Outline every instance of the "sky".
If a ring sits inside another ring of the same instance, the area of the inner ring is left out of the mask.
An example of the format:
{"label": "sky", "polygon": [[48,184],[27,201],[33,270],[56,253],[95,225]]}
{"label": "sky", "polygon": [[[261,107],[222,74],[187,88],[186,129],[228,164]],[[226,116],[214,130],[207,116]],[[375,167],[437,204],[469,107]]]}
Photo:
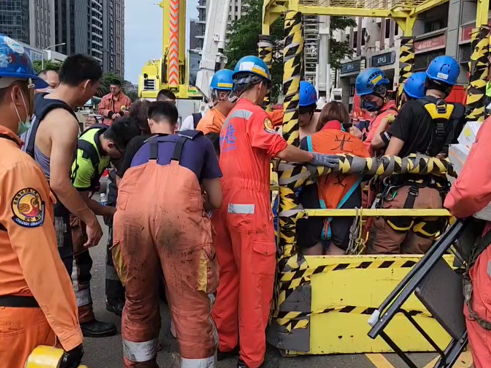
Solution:
{"label": "sky", "polygon": [[[160,59],[162,56],[162,9],[157,4],[160,0],[125,0],[125,79],[136,84],[142,68],[146,62],[152,59]],[[197,7],[197,0],[180,0],[186,3],[187,8],[186,41],[187,39],[186,49],[188,48],[189,42],[189,20],[197,18],[198,14]]]}

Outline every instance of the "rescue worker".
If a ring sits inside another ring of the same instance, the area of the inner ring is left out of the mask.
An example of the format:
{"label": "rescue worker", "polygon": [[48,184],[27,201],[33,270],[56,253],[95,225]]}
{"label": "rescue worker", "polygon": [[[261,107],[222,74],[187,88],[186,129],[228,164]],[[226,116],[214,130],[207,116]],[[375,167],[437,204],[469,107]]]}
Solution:
{"label": "rescue worker", "polygon": [[[211,142],[199,131],[187,131],[174,134],[178,116],[177,108],[172,103],[156,101],[151,103],[148,114],[150,128],[155,137],[149,139],[135,155],[129,168],[120,183],[117,210],[114,220],[114,249],[121,252],[124,267],[117,269],[126,287],[126,303],[123,312],[122,328],[124,367],[151,368],[158,367],[156,361],[160,323],[158,292],[159,275],[163,272],[171,316],[175,323],[182,367],[215,368],[216,334],[210,311],[218,280],[218,269],[212,241],[212,230],[211,223],[205,211],[220,207],[222,202],[220,179],[221,171]],[[207,202],[203,201],[201,184],[207,192]]]}
{"label": "rescue worker", "polygon": [[315,133],[317,129],[320,112],[316,112],[318,99],[317,98],[317,92],[314,86],[308,82],[304,81],[300,81],[299,114],[299,128],[300,140]]}
{"label": "rescue worker", "polygon": [[[406,102],[411,100],[420,99],[425,97],[425,92],[426,72],[417,72],[419,73],[414,73],[408,78],[404,84],[401,99],[401,107]],[[393,122],[394,118],[385,117],[387,118],[382,119],[373,137],[371,145],[372,149],[376,151],[386,148],[390,139],[387,129],[388,124]]]}
{"label": "rescue worker", "polygon": [[56,235],[53,223],[53,200],[48,183],[41,169],[31,157],[20,150],[22,143],[18,136],[27,128],[33,112],[34,88],[46,88],[47,84],[37,77],[29,58],[20,44],[4,35],[0,35],[0,60],[5,60],[0,65],[0,248],[0,347],[1,367],[24,368],[28,357],[38,345],[54,346],[59,343],[65,351],[60,368],[78,367],[83,355],[82,335],[78,321],[75,299],[69,277],[57,251]]}
{"label": "rescue worker", "polygon": [[99,62],[92,57],[80,54],[75,54],[66,58],[60,69],[60,86],[50,94],[37,94],[35,100],[33,121],[29,130],[21,137],[25,144],[22,148],[39,164],[50,184],[51,189],[57,198],[54,210],[58,247],[61,257],[70,275],[73,267],[73,244],[70,229],[70,213],[82,220],[87,226],[87,241],[85,247],[97,246],[102,236],[102,230],[99,222],[82,197],[72,185],[70,173],[76,148],[80,127],[74,111],[78,106],[82,106],[95,94],[99,87],[99,81],[102,76],[102,70]]}
{"label": "rescue worker", "polygon": [[130,98],[123,93],[121,81],[115,79],[110,85],[110,93],[104,96],[101,101],[98,107],[98,113],[104,117],[103,124],[110,126],[117,119],[121,117],[126,115],[127,110],[131,107],[132,102]]}
{"label": "rescue worker", "polygon": [[[141,133],[137,123],[133,118],[125,117],[119,119],[108,128],[106,125],[95,125],[83,133],[79,139],[76,159],[72,167],[72,176],[73,184],[88,206],[96,215],[112,217],[116,211],[115,207],[105,206],[92,199],[92,195],[99,191],[99,182],[103,173],[108,167],[111,160],[117,160],[121,158],[129,141]],[[71,216],[71,228],[75,259],[72,277],[79,314],[79,321],[85,337],[103,337],[115,335],[117,331],[114,324],[101,322],[96,319],[93,312],[93,306],[90,288],[92,261],[89,250],[84,247],[86,241],[85,226],[77,217]],[[106,301],[106,308],[121,316],[124,301],[118,299]],[[115,270],[113,274],[106,274],[106,278],[119,280]]]}
{"label": "rescue worker", "polygon": [[[370,157],[368,152],[361,140],[348,133],[350,126],[350,117],[344,106],[338,102],[329,102],[323,109],[320,114],[317,132],[302,139],[300,148],[310,152],[318,152],[326,154],[350,154],[361,157]],[[353,217],[337,217],[331,218],[313,217],[298,219],[297,224],[297,243],[304,255],[344,255],[348,249],[351,226],[353,222]],[[360,208],[362,204],[362,197],[361,182],[364,176],[354,175],[346,175],[338,173],[332,173],[318,178],[317,183],[303,187],[299,194],[299,201],[303,208],[313,209]]]}
{"label": "rescue worker", "polygon": [[232,70],[224,69],[218,71],[214,74],[210,84],[211,96],[214,106],[208,110],[202,119],[201,119],[196,127],[196,130],[202,131],[205,135],[209,133],[219,133],[227,116],[236,103],[229,99],[229,95],[233,88]]}
{"label": "rescue worker", "polygon": [[[411,154],[421,153],[433,157],[439,155],[458,133],[456,129],[464,115],[464,109],[447,103],[444,99],[450,94],[460,72],[460,67],[457,61],[449,56],[439,56],[432,61],[427,69],[425,85],[426,93],[425,98],[406,102],[388,130],[389,142],[385,155],[405,157]],[[426,252],[433,243],[435,236],[446,226],[446,219],[400,217],[386,218],[379,217],[374,219],[368,243],[368,253],[393,254],[421,254]],[[381,208],[401,209],[406,208],[429,209],[438,209],[443,207],[443,199],[449,187],[446,177],[430,175],[423,176],[413,175],[399,175],[388,178],[382,194]]]}
{"label": "rescue worker", "polygon": [[220,210],[214,212],[212,218],[217,234],[214,242],[220,267],[220,279],[216,303],[213,309],[213,317],[217,325],[220,341],[220,350],[219,359],[236,352],[240,339],[240,356],[237,367],[258,368],[263,363],[266,349],[265,331],[268,321],[276,267],[276,249],[270,197],[270,159],[276,157],[289,161],[324,166],[331,157],[316,153],[308,153],[288,144],[281,136],[277,134],[268,115],[261,107],[264,99],[271,85],[271,77],[267,65],[256,56],[246,56],[237,63],[233,76],[234,84],[234,93],[239,99],[235,107],[229,114],[220,132],[220,167],[223,173],[222,185],[223,189],[223,205]]}
{"label": "rescue worker", "polygon": [[[486,221],[482,241],[476,245],[469,261],[470,267],[469,273],[464,282],[464,296],[467,302],[464,306],[464,312],[466,319],[467,332],[473,360],[474,368],[486,368],[490,366],[491,348],[491,332],[489,327],[491,311],[491,303],[488,296],[491,291],[490,277],[491,247],[489,247],[491,240],[490,223]],[[476,140],[471,149],[462,171],[446,197],[444,206],[457,218],[467,218],[484,209],[491,202],[491,163],[488,146],[491,139],[491,118],[488,118],[481,126],[477,135]],[[466,286],[467,281],[471,283],[472,289]]]}
{"label": "rescue worker", "polygon": [[364,140],[365,145],[372,155],[375,155],[375,151],[371,146],[372,141],[382,120],[392,115],[393,116],[397,115],[396,102],[388,99],[388,88],[390,83],[383,71],[377,68],[369,68],[362,71],[357,77],[355,83],[356,92],[360,97],[362,101],[362,108],[367,110],[370,113],[376,114],[374,118],[371,120],[366,137]]}

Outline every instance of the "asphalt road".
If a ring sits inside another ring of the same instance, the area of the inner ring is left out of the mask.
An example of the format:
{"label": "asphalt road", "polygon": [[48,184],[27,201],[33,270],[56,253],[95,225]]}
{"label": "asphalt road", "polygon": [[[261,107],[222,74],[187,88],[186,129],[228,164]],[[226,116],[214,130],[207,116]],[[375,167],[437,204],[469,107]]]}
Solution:
{"label": "asphalt road", "polygon": [[[118,334],[112,337],[97,339],[85,338],[85,353],[83,363],[90,368],[122,368],[122,350],[120,330],[121,321],[119,317],[106,311],[105,306],[104,284],[105,270],[105,245],[107,241],[107,227],[104,226],[105,235],[98,247],[90,250],[94,261],[92,272],[92,295],[96,318],[102,321],[115,323],[118,327]],[[406,368],[407,366],[395,355],[368,354],[353,355],[296,357],[282,358],[275,348],[270,347],[267,354],[267,359],[270,363],[267,368],[346,368],[350,367],[363,368]],[[177,351],[177,343],[172,337],[169,330],[169,317],[166,307],[161,307],[162,327],[160,338],[162,349],[158,355],[158,362],[161,368],[179,368],[179,357]],[[436,354],[418,354],[410,356],[419,368],[432,368],[434,363],[430,363],[435,359]],[[463,353],[459,362],[453,368],[467,368],[471,367],[470,353]],[[217,368],[236,368],[236,360],[230,359],[218,363]]]}

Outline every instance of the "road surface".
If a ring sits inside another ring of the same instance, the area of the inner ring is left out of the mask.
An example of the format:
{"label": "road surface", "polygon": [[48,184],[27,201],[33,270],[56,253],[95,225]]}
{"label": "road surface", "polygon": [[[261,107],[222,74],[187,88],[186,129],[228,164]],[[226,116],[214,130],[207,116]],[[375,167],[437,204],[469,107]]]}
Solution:
{"label": "road surface", "polygon": [[[94,301],[95,317],[102,321],[115,323],[118,327],[118,334],[112,337],[97,339],[86,338],[84,343],[85,353],[83,363],[90,368],[122,368],[122,350],[120,330],[121,319],[105,310],[104,280],[105,274],[105,245],[107,241],[107,227],[103,226],[105,234],[99,246],[90,251],[94,261],[92,272],[92,297]],[[267,356],[269,363],[267,368],[346,368],[350,367],[357,368],[408,368],[397,356],[391,354],[380,354],[296,357],[282,358],[274,348],[270,347]],[[176,342],[171,336],[169,329],[169,318],[166,307],[162,305],[162,326],[160,338],[163,348],[158,354],[158,362],[161,368],[179,368]],[[410,356],[420,368],[432,368],[435,362],[436,354],[418,354]],[[463,353],[458,364],[453,368],[469,368],[473,365],[469,353]],[[217,368],[236,368],[236,359],[229,359],[218,363]]]}

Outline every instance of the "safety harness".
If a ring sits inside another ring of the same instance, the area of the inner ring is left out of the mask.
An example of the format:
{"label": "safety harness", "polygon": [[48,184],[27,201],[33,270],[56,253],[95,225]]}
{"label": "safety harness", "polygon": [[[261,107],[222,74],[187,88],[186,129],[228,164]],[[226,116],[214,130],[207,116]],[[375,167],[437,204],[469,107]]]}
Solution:
{"label": "safety harness", "polygon": [[[178,133],[178,138],[175,144],[175,148],[172,155],[171,160],[179,162],[181,158],[184,146],[187,140],[193,140],[204,134],[200,131],[192,130],[187,130]],[[150,152],[149,156],[149,160],[158,160],[158,147],[159,143],[175,143],[171,135],[164,137],[160,137],[157,135],[148,139],[145,143],[149,143],[149,148]]]}

